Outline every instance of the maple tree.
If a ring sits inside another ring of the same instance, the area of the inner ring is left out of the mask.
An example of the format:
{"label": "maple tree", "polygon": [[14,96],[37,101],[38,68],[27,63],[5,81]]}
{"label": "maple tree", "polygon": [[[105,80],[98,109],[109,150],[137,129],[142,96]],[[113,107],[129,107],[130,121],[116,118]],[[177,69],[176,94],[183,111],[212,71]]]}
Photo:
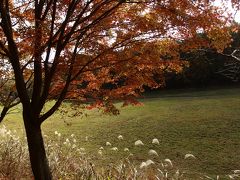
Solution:
{"label": "maple tree", "polygon": [[[0,89],[6,92],[1,101],[6,111],[18,102],[22,103],[22,114],[25,127],[32,170],[36,179],[51,179],[51,174],[46,155],[41,130],[41,124],[57,110],[65,98],[72,98],[83,101],[88,97],[95,101],[95,106],[104,106],[106,111],[114,111],[113,100],[118,99],[123,100],[126,104],[136,102],[132,99],[143,91],[144,85],[154,88],[164,84],[163,71],[180,71],[184,62],[179,60],[178,49],[186,51],[206,44],[204,42],[200,42],[196,35],[200,30],[206,32],[213,41],[212,46],[220,50],[227,46],[230,40],[223,27],[229,19],[222,16],[218,8],[213,6],[211,2],[199,0],[195,1],[183,0],[170,1],[166,0],[80,0],[1,0],[0,5],[0,38],[1,72],[2,76]],[[184,39],[191,37],[193,41],[188,43],[188,46],[182,47],[175,41]],[[55,104],[45,112],[44,107],[49,99],[55,99]]]}

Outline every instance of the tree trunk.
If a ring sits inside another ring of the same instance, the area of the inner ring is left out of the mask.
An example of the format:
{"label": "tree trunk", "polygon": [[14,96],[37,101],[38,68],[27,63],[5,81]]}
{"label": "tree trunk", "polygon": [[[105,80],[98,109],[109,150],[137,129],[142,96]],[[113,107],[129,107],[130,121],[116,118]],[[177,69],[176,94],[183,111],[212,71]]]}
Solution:
{"label": "tree trunk", "polygon": [[32,171],[34,176],[35,180],[50,180],[53,178],[52,177],[45,151],[43,139],[41,131],[40,123],[39,126],[37,123],[37,125],[33,123],[35,121],[36,123],[36,119],[31,118],[29,114],[23,116],[24,120],[24,122],[27,138],[30,159]]}
{"label": "tree trunk", "polygon": [[4,108],[2,110],[0,117],[0,124],[6,115],[8,113],[6,112],[10,109],[9,108],[4,106]]}

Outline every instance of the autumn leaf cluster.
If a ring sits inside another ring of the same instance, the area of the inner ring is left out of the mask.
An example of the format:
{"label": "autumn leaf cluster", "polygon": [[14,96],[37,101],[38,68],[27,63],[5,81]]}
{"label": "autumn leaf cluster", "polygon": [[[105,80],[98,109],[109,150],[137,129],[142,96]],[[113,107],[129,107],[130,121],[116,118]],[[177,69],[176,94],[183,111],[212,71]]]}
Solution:
{"label": "autumn leaf cluster", "polygon": [[[4,63],[0,69],[1,74],[10,74],[14,80],[14,70],[12,66],[11,54],[9,45],[11,37],[16,46],[21,70],[20,74],[23,78],[30,100],[40,104],[38,114],[40,113],[45,102],[49,99],[58,99],[61,103],[65,97],[73,99],[85,100],[89,98],[98,101],[121,99],[127,100],[137,96],[146,87],[157,88],[164,85],[164,72],[169,71],[180,72],[185,61],[180,59],[179,52],[192,50],[204,46],[211,46],[221,51],[230,43],[230,36],[225,25],[230,22],[229,17],[223,17],[219,8],[214,6],[210,1],[198,1],[180,0],[172,1],[166,0],[160,1],[152,0],[148,1],[140,0],[117,1],[93,0],[86,1],[76,0],[53,0],[36,2],[24,0],[25,1],[8,1],[9,11],[11,15],[10,35],[6,34],[6,29],[3,25],[0,30],[0,53]],[[210,42],[199,38],[198,33],[206,33]],[[8,76],[2,76],[1,84],[6,80]],[[237,6],[237,2],[232,1]],[[184,46],[180,43],[184,41]]]}

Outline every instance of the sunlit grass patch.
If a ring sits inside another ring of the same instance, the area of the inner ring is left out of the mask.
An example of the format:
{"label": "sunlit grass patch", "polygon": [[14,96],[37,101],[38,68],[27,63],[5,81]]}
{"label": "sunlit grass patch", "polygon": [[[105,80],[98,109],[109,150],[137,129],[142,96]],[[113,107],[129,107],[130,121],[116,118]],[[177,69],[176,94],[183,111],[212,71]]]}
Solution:
{"label": "sunlit grass patch", "polygon": [[[51,117],[47,122],[43,124],[43,131],[50,139],[57,138],[55,131],[61,132],[61,137],[68,137],[70,142],[72,133],[76,141],[75,145],[84,153],[89,156],[96,166],[107,167],[111,163],[115,164],[120,162],[127,157],[139,167],[141,163],[150,159],[157,164],[166,159],[170,159],[174,166],[178,167],[179,171],[187,171],[206,174],[216,179],[217,175],[224,176],[233,173],[233,170],[240,169],[240,158],[239,153],[240,145],[239,141],[240,133],[240,123],[239,119],[240,115],[240,92],[238,88],[226,89],[203,91],[184,92],[178,93],[175,91],[174,93],[154,94],[147,98],[141,100],[145,105],[137,107],[130,106],[121,109],[121,114],[118,116],[109,116],[101,114],[96,110],[87,112],[87,116],[75,117],[65,117],[58,113]],[[8,128],[21,130],[22,127],[20,115],[14,114],[7,117],[7,119],[4,123]],[[149,156],[149,150],[155,150],[159,156]],[[136,146],[135,142],[139,140],[143,142],[144,146]],[[196,158],[185,158],[187,154],[192,154]],[[152,143],[155,137],[159,143]],[[119,149],[116,151],[110,148]],[[109,142],[111,146],[105,144]]]}

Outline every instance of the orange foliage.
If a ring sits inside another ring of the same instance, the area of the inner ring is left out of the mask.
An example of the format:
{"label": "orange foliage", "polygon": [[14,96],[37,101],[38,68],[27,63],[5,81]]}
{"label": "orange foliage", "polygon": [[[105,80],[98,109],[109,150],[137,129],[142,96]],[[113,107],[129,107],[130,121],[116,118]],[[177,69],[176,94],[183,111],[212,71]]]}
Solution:
{"label": "orange foliage", "polygon": [[[45,101],[49,98],[55,98],[60,102],[65,98],[71,98],[83,100],[89,99],[100,101],[119,99],[126,100],[136,96],[144,90],[144,85],[155,89],[164,85],[164,72],[169,71],[181,72],[182,66],[186,65],[185,61],[180,59],[179,51],[188,51],[205,46],[216,48],[218,51],[222,51],[231,41],[228,30],[225,26],[231,19],[223,17],[220,10],[209,1],[198,1],[180,0],[172,1],[166,0],[160,1],[154,0],[146,1],[142,0],[136,1],[131,0],[123,1],[115,0],[111,1],[99,0],[82,1],[66,0],[54,1],[40,1],[36,6],[35,1],[21,1],[9,4],[11,23],[8,28],[12,28],[12,34],[7,34],[6,28],[3,24],[0,29],[1,43],[1,54],[10,59],[10,65],[15,66],[13,58],[9,53],[11,47],[7,46],[11,37],[17,48],[19,62],[22,69],[21,73],[14,71],[16,76],[23,76],[24,81],[31,82],[32,94],[28,93],[30,102],[38,106],[36,114],[40,115]],[[197,35],[199,32],[206,33],[210,42],[201,38]],[[232,0],[233,4],[238,8],[238,1]],[[17,85],[18,91],[22,91],[21,87]],[[5,10],[2,3],[1,12]],[[57,110],[58,104],[52,108]],[[25,98],[20,95],[20,100]],[[184,40],[184,46],[180,43]]]}

